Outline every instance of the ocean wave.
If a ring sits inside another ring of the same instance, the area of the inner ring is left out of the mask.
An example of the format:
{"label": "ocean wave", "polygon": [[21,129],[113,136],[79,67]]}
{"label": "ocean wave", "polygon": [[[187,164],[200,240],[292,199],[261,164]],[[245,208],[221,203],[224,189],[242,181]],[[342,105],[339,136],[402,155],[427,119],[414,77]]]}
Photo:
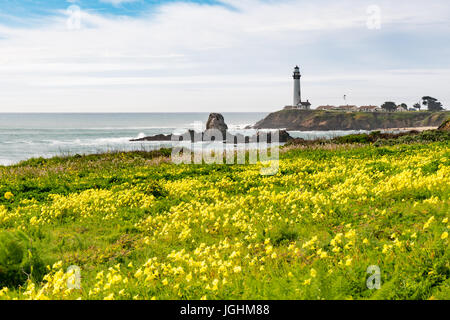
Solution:
{"label": "ocean wave", "polygon": [[251,123],[248,123],[244,124],[228,124],[229,131],[230,130],[246,130],[245,128],[254,125]]}
{"label": "ocean wave", "polygon": [[18,161],[16,161],[9,159],[0,159],[0,166],[7,166],[15,164]]}
{"label": "ocean wave", "polygon": [[39,143],[49,144],[55,146],[99,146],[113,144],[123,144],[128,143],[132,139],[136,137],[118,137],[116,138],[90,138],[92,139],[87,138],[83,139],[84,138],[79,138],[68,140],[59,140],[55,139],[51,140],[41,140],[40,142],[36,141],[35,144],[41,144]]}

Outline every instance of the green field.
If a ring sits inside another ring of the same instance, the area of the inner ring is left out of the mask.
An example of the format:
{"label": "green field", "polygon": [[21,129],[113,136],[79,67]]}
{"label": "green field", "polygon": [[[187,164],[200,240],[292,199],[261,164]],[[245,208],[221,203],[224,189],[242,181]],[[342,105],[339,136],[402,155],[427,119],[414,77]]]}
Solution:
{"label": "green field", "polygon": [[[449,140],[439,142],[402,144],[390,146],[367,144],[332,144],[285,147],[280,154],[280,170],[275,176],[261,176],[260,165],[177,165],[170,163],[170,151],[116,153],[48,159],[33,159],[14,166],[0,168],[0,299],[450,299],[448,234],[450,226],[449,216],[450,175]],[[380,267],[381,289],[367,289],[368,266]],[[66,269],[73,264],[81,269],[81,289],[67,287],[76,277]]]}

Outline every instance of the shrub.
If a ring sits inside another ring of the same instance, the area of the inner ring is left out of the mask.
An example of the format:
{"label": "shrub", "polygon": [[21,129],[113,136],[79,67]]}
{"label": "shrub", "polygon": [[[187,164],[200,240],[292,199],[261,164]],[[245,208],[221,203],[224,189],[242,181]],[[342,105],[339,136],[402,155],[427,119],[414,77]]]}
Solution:
{"label": "shrub", "polygon": [[340,143],[367,143],[371,142],[371,141],[370,137],[366,134],[351,134],[353,135],[349,135],[336,138],[337,142]]}
{"label": "shrub", "polygon": [[388,145],[403,144],[416,143],[439,142],[450,141],[450,132],[446,131],[432,130],[428,130],[414,135],[404,135],[397,138],[390,138],[377,140],[375,143],[375,146]]}
{"label": "shrub", "polygon": [[0,233],[0,287],[16,287],[25,283],[28,278],[39,281],[42,279],[45,273],[45,265],[38,255],[36,250],[31,247],[29,238],[21,231],[13,232],[4,231]]}

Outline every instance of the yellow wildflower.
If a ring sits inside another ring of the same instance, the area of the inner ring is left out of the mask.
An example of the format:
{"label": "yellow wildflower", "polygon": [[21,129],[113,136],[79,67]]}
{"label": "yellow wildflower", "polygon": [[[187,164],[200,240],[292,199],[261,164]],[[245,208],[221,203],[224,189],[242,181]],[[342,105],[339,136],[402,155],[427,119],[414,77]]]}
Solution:
{"label": "yellow wildflower", "polygon": [[111,294],[105,297],[104,300],[114,300],[114,293],[111,293]]}
{"label": "yellow wildflower", "polygon": [[8,200],[14,197],[13,193],[12,193],[8,191],[9,192],[7,192],[4,194],[4,198]]}
{"label": "yellow wildflower", "polygon": [[429,227],[434,220],[435,219],[434,216],[430,217],[429,219],[424,225],[423,229],[425,230],[425,229],[429,228]]}

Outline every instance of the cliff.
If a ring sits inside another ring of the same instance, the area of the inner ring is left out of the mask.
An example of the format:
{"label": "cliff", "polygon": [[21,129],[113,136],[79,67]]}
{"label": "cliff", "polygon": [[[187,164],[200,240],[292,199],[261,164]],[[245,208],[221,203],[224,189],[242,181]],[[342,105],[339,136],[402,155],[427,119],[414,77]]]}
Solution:
{"label": "cliff", "polygon": [[438,130],[445,131],[450,131],[450,119],[447,120],[439,126]]}
{"label": "cliff", "polygon": [[325,131],[330,130],[370,130],[396,128],[423,127],[437,127],[450,117],[450,111],[436,112],[430,112],[426,111],[420,112],[377,113],[363,112],[352,112],[348,113],[344,112],[308,110],[282,110],[270,114],[265,118],[254,125],[253,128],[258,129],[279,129],[308,131],[313,130]]}

